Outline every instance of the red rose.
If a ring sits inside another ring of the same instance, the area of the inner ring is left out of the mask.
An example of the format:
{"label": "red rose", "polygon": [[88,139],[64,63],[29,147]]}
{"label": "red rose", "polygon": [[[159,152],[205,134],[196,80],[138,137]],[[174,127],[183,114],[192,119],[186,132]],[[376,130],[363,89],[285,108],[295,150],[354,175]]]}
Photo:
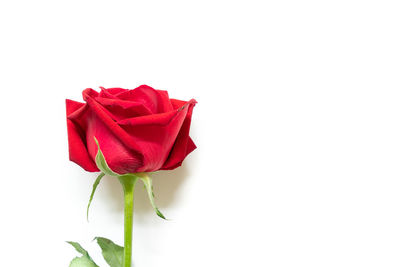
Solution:
{"label": "red rose", "polygon": [[97,152],[97,148],[94,137],[99,141],[100,147],[109,166],[113,171],[120,174],[173,169],[181,165],[185,157],[196,148],[189,135],[192,111],[196,101],[193,99],[188,102],[169,98],[167,91],[157,90],[145,85],[143,85],[131,90],[120,88],[102,88],[100,93],[90,88],[83,91],[83,98],[86,104],[66,99],[68,138],[70,160],[76,163],[86,170],[93,172],[99,171],[94,160]]}

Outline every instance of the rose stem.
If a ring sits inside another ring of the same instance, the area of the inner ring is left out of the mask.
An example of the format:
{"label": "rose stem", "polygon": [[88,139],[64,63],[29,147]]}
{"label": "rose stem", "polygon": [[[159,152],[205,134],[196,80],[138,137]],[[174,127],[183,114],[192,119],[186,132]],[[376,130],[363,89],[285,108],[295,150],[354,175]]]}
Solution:
{"label": "rose stem", "polygon": [[133,216],[133,208],[134,192],[135,184],[137,180],[137,177],[130,175],[126,175],[118,177],[122,185],[124,193],[124,248],[123,267],[131,267],[132,257],[132,238]]}

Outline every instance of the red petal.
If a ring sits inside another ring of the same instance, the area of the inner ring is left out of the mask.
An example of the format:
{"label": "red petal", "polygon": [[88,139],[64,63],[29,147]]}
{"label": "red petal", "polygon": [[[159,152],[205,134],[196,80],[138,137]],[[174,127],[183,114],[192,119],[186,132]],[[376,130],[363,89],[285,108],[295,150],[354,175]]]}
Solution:
{"label": "red petal", "polygon": [[142,103],[138,102],[121,100],[119,99],[114,99],[99,97],[94,99],[110,112],[110,116],[111,116],[116,120],[121,120],[125,119],[139,116],[143,116],[152,114],[152,112],[145,107]]}
{"label": "red petal", "polygon": [[99,88],[101,88],[101,92],[100,92],[99,96],[104,97],[107,95],[117,96],[117,95],[126,91],[128,91],[128,89],[120,88],[110,88],[106,89],[102,87]]}
{"label": "red petal", "polygon": [[164,164],[167,159],[181,129],[188,112],[191,108],[191,105],[187,105],[181,109],[170,112],[139,117],[129,119],[117,122],[129,133],[130,133],[136,144],[140,146],[140,150],[144,157],[144,165],[137,171],[142,172],[154,171],[160,169]]}
{"label": "red petal", "polygon": [[159,113],[163,113],[168,112],[174,110],[169,99],[167,91],[157,90],[153,89],[153,88],[146,85],[142,85],[132,90],[131,90],[118,94],[118,98],[122,100],[139,102],[143,104],[149,110],[154,114]]}
{"label": "red petal", "polygon": [[97,102],[91,97],[86,95],[85,98],[89,107],[90,113],[86,115],[86,136],[88,151],[92,158],[95,158],[97,151],[97,147],[94,141],[94,136],[98,139],[100,146],[110,168],[114,171],[121,174],[131,172],[137,172],[137,170],[143,163],[141,152],[138,145],[134,141],[132,137],[114,121],[108,112]]}
{"label": "red petal", "polygon": [[68,119],[68,115],[75,113],[83,108],[84,108],[85,104],[66,99],[67,121],[68,140],[69,150],[69,156],[70,160],[76,163],[86,170],[92,172],[99,171],[94,162],[90,157],[87,150],[84,140],[84,135],[82,130],[72,120]]}
{"label": "red petal", "polygon": [[177,100],[172,99],[171,101],[174,107],[181,108],[188,104],[188,111],[185,119],[176,140],[168,158],[164,164],[161,169],[173,169],[181,165],[182,162],[189,153],[193,151],[196,147],[195,145],[189,136],[189,133],[193,108],[197,102],[193,99],[188,102]]}

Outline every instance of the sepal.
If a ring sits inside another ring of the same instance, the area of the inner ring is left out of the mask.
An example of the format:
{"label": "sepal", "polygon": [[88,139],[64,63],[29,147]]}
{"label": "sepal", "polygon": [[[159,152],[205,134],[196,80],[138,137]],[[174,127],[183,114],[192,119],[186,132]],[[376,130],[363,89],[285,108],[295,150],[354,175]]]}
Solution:
{"label": "sepal", "polygon": [[89,210],[91,203],[93,199],[93,197],[98,185],[103,177],[104,177],[105,174],[103,172],[101,173],[100,174],[95,181],[93,185],[93,187],[89,200],[87,208],[87,221],[89,221]]}
{"label": "sepal", "polygon": [[146,190],[151,204],[153,208],[157,215],[163,219],[167,220],[165,217],[158,208],[155,203],[155,198],[153,190],[153,186],[151,177],[146,173],[139,173],[137,174],[144,184]]}
{"label": "sepal", "polygon": [[[151,204],[154,210],[158,216],[166,220],[165,216],[161,212],[158,208],[155,203],[152,180],[147,173],[134,173],[120,174],[116,173],[110,169],[102,152],[98,141],[95,136],[94,139],[98,147],[98,149],[95,160],[97,166],[101,171],[103,173],[112,176],[118,177],[122,184],[129,182],[135,183],[137,178],[140,178],[144,185]],[[97,179],[94,186],[93,184],[93,190],[92,195],[98,183],[96,185]],[[90,201],[89,204],[90,206]]]}

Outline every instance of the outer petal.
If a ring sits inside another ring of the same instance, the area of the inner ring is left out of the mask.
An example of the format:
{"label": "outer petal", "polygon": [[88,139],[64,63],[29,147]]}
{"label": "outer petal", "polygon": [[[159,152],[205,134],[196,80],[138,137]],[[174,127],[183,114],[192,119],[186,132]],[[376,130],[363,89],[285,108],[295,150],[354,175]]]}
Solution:
{"label": "outer petal", "polygon": [[92,159],[94,159],[97,153],[97,146],[94,141],[95,136],[98,140],[102,151],[111,169],[119,174],[137,172],[138,168],[142,166],[142,156],[138,147],[130,136],[111,118],[109,113],[97,102],[94,99],[84,92],[84,97],[87,102],[88,108],[88,113],[80,115],[85,117],[86,124],[82,126],[85,128],[88,152]]}
{"label": "outer petal", "polygon": [[85,104],[77,102],[68,99],[66,100],[67,120],[68,141],[69,149],[69,156],[70,160],[76,163],[86,170],[90,172],[94,172],[99,171],[94,162],[90,157],[87,150],[85,143],[85,137],[83,132],[78,125],[68,118],[71,114],[79,112],[86,108]]}
{"label": "outer petal", "polygon": [[86,136],[88,145],[89,155],[94,159],[97,153],[97,146],[94,141],[94,136],[99,141],[99,145],[110,168],[115,172],[120,174],[137,172],[137,170],[142,164],[141,160],[142,156],[134,151],[126,147],[121,141],[108,127],[100,118],[99,120],[98,114],[92,112],[92,116],[88,121],[88,127],[86,132]]}
{"label": "outer petal", "polygon": [[140,150],[144,157],[144,164],[137,172],[145,172],[159,170],[167,159],[184,122],[191,107],[191,103],[179,109],[170,112],[145,116],[120,121],[117,123],[128,132],[140,147]]}
{"label": "outer petal", "polygon": [[173,169],[180,166],[187,155],[193,151],[196,147],[194,143],[189,136],[189,132],[190,128],[192,113],[194,106],[197,102],[193,99],[188,102],[186,102],[179,100],[171,99],[171,102],[174,107],[181,109],[188,105],[188,111],[184,121],[174,144],[168,157],[164,164],[161,168],[163,170],[168,170]]}

